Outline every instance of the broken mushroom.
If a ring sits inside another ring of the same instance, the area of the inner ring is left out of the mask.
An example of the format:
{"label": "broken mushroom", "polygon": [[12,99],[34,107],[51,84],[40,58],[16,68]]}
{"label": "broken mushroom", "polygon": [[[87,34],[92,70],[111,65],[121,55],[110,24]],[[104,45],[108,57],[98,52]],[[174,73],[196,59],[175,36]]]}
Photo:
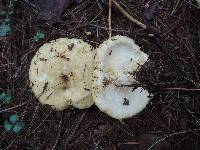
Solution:
{"label": "broken mushroom", "polygon": [[36,54],[33,58],[30,67],[29,74],[29,78],[33,92],[42,104],[46,104],[50,105],[57,110],[61,110],[65,109],[70,105],[81,109],[90,107],[94,103],[92,97],[91,90],[92,86],[92,76],[94,68],[94,59],[95,53],[92,46],[79,39],[75,39],[59,38],[61,39],[54,40],[44,45],[38,50]]}
{"label": "broken mushroom", "polygon": [[97,55],[95,60],[94,83],[93,92],[93,96],[95,103],[100,109],[102,111],[114,118],[121,119],[131,117],[144,109],[150,100],[148,91],[143,89],[142,87],[135,87],[136,84],[138,86],[139,82],[135,79],[135,74],[140,68],[148,59],[148,55],[141,51],[139,46],[137,46],[133,40],[127,37],[123,36],[115,36],[102,43],[97,50]]}

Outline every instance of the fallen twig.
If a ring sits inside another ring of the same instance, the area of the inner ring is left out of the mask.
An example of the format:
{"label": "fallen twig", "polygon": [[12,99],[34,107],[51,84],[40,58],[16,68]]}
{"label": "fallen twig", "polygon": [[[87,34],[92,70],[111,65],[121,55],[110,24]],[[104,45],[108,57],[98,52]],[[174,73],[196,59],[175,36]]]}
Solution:
{"label": "fallen twig", "polygon": [[13,107],[8,108],[3,110],[0,110],[0,113],[5,112],[7,112],[20,107],[28,103],[26,102],[23,103],[18,105],[17,105]]}
{"label": "fallen twig", "polygon": [[111,38],[112,34],[111,21],[111,10],[112,0],[109,0],[109,14],[108,18],[109,26],[109,38]]}
{"label": "fallen twig", "polygon": [[62,128],[63,118],[63,113],[62,111],[62,116],[60,120],[59,127],[58,135],[54,145],[53,144],[52,150],[54,150],[55,149],[57,144],[58,144],[59,139],[61,135]]}
{"label": "fallen twig", "polygon": [[200,129],[198,128],[196,129],[190,130],[178,132],[170,134],[167,135],[163,137],[158,140],[152,145],[148,148],[148,150],[152,150],[153,148],[154,147],[161,142],[167,139],[168,138],[169,138],[176,135],[183,134],[190,132],[199,131]]}
{"label": "fallen twig", "polygon": [[123,9],[115,0],[111,0],[114,4],[124,15],[125,16],[132,22],[136,24],[145,29],[147,28],[147,26],[134,18]]}
{"label": "fallen twig", "polygon": [[65,144],[64,148],[65,146],[66,148],[69,143],[74,137],[75,132],[77,131],[83,119],[86,114],[86,112],[84,112],[81,116],[77,123],[76,124],[71,130],[70,134],[69,134],[67,139],[66,140],[64,146]]}
{"label": "fallen twig", "polygon": [[172,90],[185,91],[200,91],[200,89],[193,89],[183,88],[175,87],[173,88],[164,88],[164,90]]}

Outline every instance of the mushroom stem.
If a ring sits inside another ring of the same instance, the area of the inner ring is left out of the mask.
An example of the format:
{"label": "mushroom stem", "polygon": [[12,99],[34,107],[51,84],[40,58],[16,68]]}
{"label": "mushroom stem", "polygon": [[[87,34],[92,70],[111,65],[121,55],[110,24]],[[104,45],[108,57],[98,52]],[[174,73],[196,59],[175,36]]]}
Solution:
{"label": "mushroom stem", "polygon": [[125,16],[132,22],[136,24],[145,29],[147,29],[147,26],[141,22],[137,20],[134,18],[123,9],[116,1],[117,0],[111,0],[114,4],[124,15]]}

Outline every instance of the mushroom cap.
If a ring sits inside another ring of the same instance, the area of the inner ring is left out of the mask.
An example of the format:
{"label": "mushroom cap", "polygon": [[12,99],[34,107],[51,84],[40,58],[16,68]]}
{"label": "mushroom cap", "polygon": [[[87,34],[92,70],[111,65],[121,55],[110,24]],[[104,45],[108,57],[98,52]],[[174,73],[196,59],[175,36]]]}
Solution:
{"label": "mushroom cap", "polygon": [[33,58],[30,67],[29,74],[29,78],[33,92],[42,104],[46,104],[50,105],[57,110],[61,110],[65,109],[70,105],[74,105],[76,107],[81,109],[90,107],[94,103],[92,99],[91,93],[92,83],[92,76],[94,68],[94,60],[95,52],[92,46],[83,41],[79,39],[73,39],[62,38],[55,40],[48,42],[50,43],[45,44],[38,50],[36,54]]}
{"label": "mushroom cap", "polygon": [[131,117],[135,115],[141,111],[145,108],[149,101],[149,94],[147,90],[144,90],[140,87],[136,88],[131,86],[139,83],[134,76],[134,75],[138,70],[148,59],[148,55],[141,51],[139,47],[135,43],[132,39],[124,36],[115,36],[102,43],[97,50],[97,55],[95,60],[94,83],[93,92],[93,96],[95,103],[101,110],[109,115],[114,118],[121,119]]}

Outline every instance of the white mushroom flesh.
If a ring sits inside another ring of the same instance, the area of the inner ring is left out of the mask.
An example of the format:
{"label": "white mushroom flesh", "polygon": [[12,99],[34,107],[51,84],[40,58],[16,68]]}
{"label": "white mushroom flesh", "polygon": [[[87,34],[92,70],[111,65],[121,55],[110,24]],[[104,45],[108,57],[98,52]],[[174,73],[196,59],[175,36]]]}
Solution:
{"label": "white mushroom flesh", "polygon": [[148,55],[141,51],[139,47],[135,43],[132,39],[124,36],[115,36],[102,43],[97,50],[97,54],[95,62],[94,80],[93,95],[94,100],[96,105],[104,112],[113,117],[119,119],[127,118],[132,116],[138,113],[144,109],[150,100],[148,96],[149,92],[139,87],[133,90],[135,88],[130,85],[135,85],[139,83],[136,79],[134,75],[147,60],[148,59]]}
{"label": "white mushroom flesh", "polygon": [[105,87],[105,89],[102,89],[96,97],[95,103],[99,108],[102,111],[106,113],[112,117],[118,119],[128,118],[131,117],[141,111],[145,108],[149,101],[149,95],[148,91],[143,89],[140,87],[136,88],[136,89],[128,87],[116,87],[112,85]]}

